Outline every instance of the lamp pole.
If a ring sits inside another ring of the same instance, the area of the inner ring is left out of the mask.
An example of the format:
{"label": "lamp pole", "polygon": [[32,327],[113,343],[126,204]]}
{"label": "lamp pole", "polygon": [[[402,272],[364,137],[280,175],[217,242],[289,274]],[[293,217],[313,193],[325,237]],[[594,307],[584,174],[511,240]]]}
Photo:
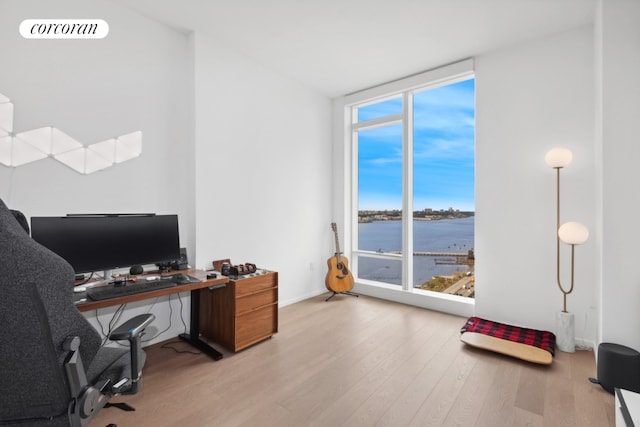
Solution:
{"label": "lamp pole", "polygon": [[574,267],[574,246],[572,243],[571,260],[571,282],[569,290],[565,290],[561,282],[560,273],[560,238],[558,231],[560,228],[560,170],[563,166],[557,166],[556,168],[557,184],[557,204],[556,226],[557,256],[557,284],[563,295],[563,307],[562,311],[566,313],[567,311],[567,295],[573,291],[574,285],[573,275]]}
{"label": "lamp pole", "polygon": [[565,290],[561,282],[560,273],[560,237],[558,233],[560,228],[560,169],[568,165],[572,159],[572,155],[571,151],[565,148],[556,147],[546,153],[545,160],[547,164],[556,170],[556,252],[557,266],[556,270],[557,274],[557,284],[563,295],[563,312],[567,313],[567,295],[573,291],[573,278],[569,290]]}

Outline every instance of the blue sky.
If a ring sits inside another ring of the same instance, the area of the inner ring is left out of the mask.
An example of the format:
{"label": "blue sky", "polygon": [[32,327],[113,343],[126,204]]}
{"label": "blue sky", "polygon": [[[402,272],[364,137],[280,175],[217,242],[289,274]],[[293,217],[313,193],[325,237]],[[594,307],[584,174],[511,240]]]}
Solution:
{"label": "blue sky", "polygon": [[[451,207],[462,210],[474,210],[474,177],[475,81],[471,79],[449,85],[415,93],[414,98],[414,210],[427,208],[444,209]],[[359,136],[359,210],[401,209],[402,197],[402,129],[400,124],[360,131]],[[402,108],[401,97],[358,109],[359,121],[400,113]]]}

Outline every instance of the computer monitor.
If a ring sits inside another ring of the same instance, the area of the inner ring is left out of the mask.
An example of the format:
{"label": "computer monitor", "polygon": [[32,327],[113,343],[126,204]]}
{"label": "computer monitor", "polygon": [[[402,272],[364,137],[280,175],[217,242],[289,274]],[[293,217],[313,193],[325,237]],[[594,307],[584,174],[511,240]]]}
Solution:
{"label": "computer monitor", "polygon": [[177,215],[133,214],[98,214],[94,215],[69,215],[62,217],[31,217],[31,231],[33,239],[65,259],[73,268],[76,274],[97,271],[108,271],[112,269],[140,265],[171,262],[180,258],[180,247]]}

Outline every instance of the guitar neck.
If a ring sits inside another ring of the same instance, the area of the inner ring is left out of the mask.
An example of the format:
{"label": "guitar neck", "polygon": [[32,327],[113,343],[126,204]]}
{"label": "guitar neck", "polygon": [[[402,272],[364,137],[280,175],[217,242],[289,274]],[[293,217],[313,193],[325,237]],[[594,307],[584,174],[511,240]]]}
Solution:
{"label": "guitar neck", "polygon": [[335,255],[336,255],[338,263],[342,262],[341,261],[341,257],[342,253],[340,249],[339,238],[337,230],[337,227],[335,223],[332,223],[332,228],[334,232],[336,251]]}

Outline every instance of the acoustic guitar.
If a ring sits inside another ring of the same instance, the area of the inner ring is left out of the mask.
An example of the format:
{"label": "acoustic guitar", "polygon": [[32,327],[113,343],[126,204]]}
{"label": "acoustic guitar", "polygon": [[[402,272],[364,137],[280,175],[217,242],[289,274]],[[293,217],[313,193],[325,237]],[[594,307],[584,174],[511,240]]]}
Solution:
{"label": "acoustic guitar", "polygon": [[348,261],[346,257],[342,256],[340,249],[338,234],[336,223],[332,223],[331,226],[335,236],[336,254],[327,260],[328,267],[328,271],[325,278],[325,284],[327,289],[335,293],[344,293],[350,291],[354,285],[354,280],[352,275],[348,268]]}

